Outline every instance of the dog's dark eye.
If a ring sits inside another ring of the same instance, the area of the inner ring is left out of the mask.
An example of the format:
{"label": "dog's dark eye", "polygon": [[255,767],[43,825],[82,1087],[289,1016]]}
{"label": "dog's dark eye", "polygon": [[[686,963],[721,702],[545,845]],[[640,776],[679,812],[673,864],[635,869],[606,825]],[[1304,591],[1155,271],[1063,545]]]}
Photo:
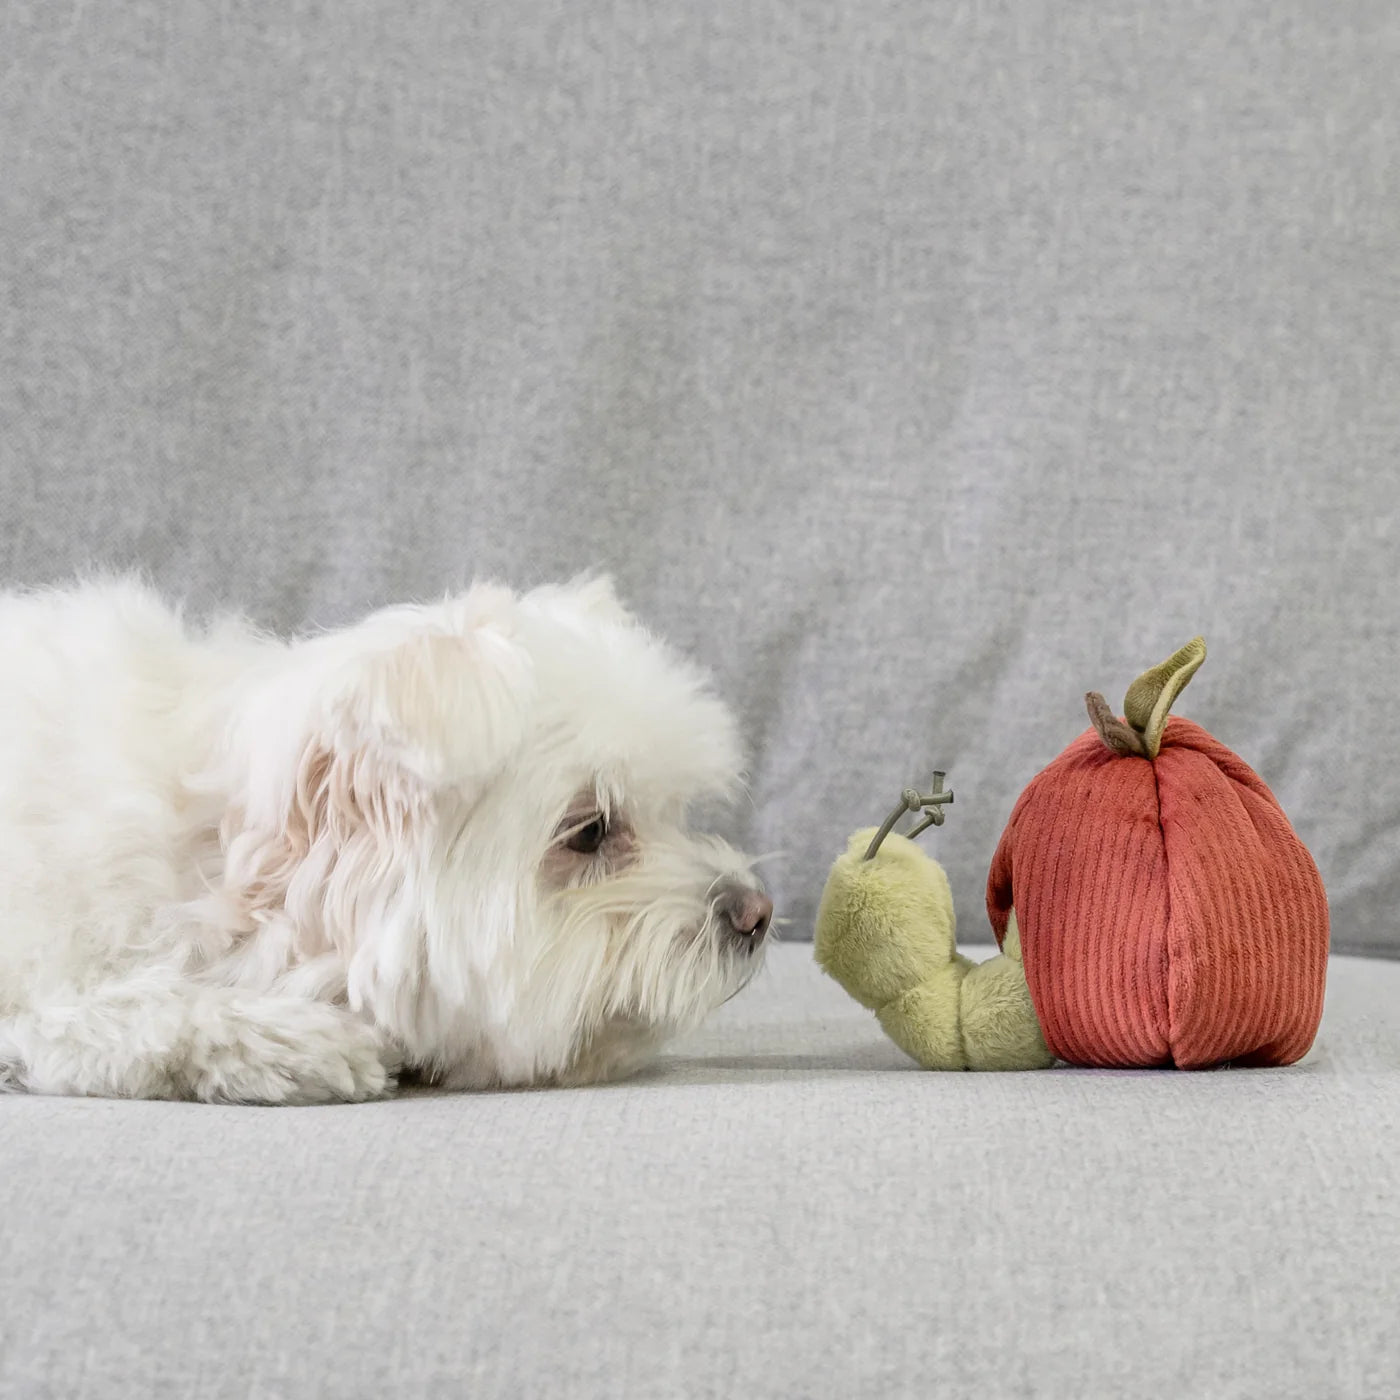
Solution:
{"label": "dog's dark eye", "polygon": [[607,818],[599,814],[587,824],[575,832],[566,842],[567,848],[575,852],[586,854],[596,853],[607,838],[608,832]]}

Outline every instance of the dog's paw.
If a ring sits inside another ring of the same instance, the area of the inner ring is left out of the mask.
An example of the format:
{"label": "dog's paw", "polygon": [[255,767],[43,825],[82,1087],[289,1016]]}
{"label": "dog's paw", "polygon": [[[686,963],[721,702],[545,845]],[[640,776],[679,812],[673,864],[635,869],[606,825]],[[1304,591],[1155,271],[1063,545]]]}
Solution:
{"label": "dog's paw", "polygon": [[0,1094],[21,1092],[24,1087],[22,1076],[22,1061],[17,1049],[9,1041],[2,1026],[0,1026]]}
{"label": "dog's paw", "polygon": [[302,1105],[335,1102],[357,1102],[381,1097],[395,1089],[398,1061],[373,1027],[344,1011],[322,1003],[262,998],[240,1007],[238,1016],[222,1018],[222,1023],[196,1039],[189,1068],[191,1097],[211,1102]]}

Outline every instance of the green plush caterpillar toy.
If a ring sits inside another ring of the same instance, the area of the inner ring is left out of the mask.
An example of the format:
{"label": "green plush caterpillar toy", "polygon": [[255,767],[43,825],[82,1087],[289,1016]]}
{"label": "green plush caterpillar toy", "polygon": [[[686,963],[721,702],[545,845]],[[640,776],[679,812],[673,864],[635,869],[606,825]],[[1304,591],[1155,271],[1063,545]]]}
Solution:
{"label": "green plush caterpillar toy", "polygon": [[[911,839],[930,825],[942,825],[941,805],[953,799],[942,787],[943,774],[935,773],[932,793],[925,798],[910,788],[882,827],[856,831],[830,873],[818,911],[814,948],[817,962],[858,1002],[875,1012],[882,1027],[895,1043],[926,1069],[1039,1069],[1052,1064],[1028,992],[1014,917],[1000,954],[978,965],[957,951],[955,911],[946,873]],[[928,815],[908,836],[891,834],[894,823],[907,811],[922,810]]]}

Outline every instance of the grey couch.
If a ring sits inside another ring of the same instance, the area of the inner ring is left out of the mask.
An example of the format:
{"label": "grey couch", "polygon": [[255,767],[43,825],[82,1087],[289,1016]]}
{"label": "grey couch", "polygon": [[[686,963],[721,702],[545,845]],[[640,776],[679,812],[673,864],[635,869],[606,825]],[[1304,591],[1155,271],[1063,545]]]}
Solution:
{"label": "grey couch", "polygon": [[594,1090],[471,1096],[425,1094],[367,1106],[287,1111],[37,1099],[0,1100],[0,1181],[5,1182],[0,1397],[32,1397],[685,1396],[1218,1397],[1279,1400],[1394,1396],[1400,1368],[1400,1191],[1400,964],[1336,958],[1320,1045],[1293,1069],[1196,1074],[1052,1071],[998,1076],[924,1074],[797,947],[781,948],[764,977],[695,1038],[632,1083]]}
{"label": "grey couch", "polygon": [[[1372,0],[918,4],[908,0],[665,0],[81,6],[0,6],[0,584],[43,582],[92,566],[142,569],[197,610],[237,603],[273,626],[304,627],[488,574],[521,584],[604,566],[645,618],[707,664],[742,715],[753,754],[752,796],[732,834],[766,852],[790,940],[759,984],[641,1080],[592,1093],[406,1098],[361,1109],[265,1112],[117,1103],[0,1099],[0,1396],[722,1395],[1373,1396],[1400,1391],[1400,895],[1400,766],[1391,758],[1400,646],[1392,588],[1400,565],[1400,188],[1395,99],[1400,13]],[[936,846],[974,941],[987,860],[1017,792],[1083,725],[1082,692],[1109,694],[1199,630],[1213,652],[1180,706],[1261,770],[1315,853],[1332,898],[1335,959],[1323,1036],[1303,1065],[1278,1073],[931,1076],[916,1072],[812,965],[804,947],[825,868],[850,829],[879,819],[904,783],[945,767],[959,801]]]}

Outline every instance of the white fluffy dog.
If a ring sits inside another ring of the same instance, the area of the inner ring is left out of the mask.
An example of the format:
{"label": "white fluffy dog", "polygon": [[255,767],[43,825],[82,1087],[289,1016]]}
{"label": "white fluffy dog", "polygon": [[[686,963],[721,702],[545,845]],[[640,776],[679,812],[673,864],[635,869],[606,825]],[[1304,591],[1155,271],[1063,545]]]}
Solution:
{"label": "white fluffy dog", "polygon": [[387,1092],[400,1068],[455,1088],[585,1082],[629,1072],[666,1036],[691,1025],[744,984],[760,962],[772,911],[745,858],[720,841],[690,834],[685,813],[694,800],[735,790],[740,756],[732,718],[698,679],[621,609],[606,581],[588,581],[519,595],[484,584],[439,605],[391,607],[352,627],[285,644],[234,620],[196,631],[139,584],[106,581],[55,592],[0,596],[0,1088],[52,1093],[283,1103],[363,1099]]}

